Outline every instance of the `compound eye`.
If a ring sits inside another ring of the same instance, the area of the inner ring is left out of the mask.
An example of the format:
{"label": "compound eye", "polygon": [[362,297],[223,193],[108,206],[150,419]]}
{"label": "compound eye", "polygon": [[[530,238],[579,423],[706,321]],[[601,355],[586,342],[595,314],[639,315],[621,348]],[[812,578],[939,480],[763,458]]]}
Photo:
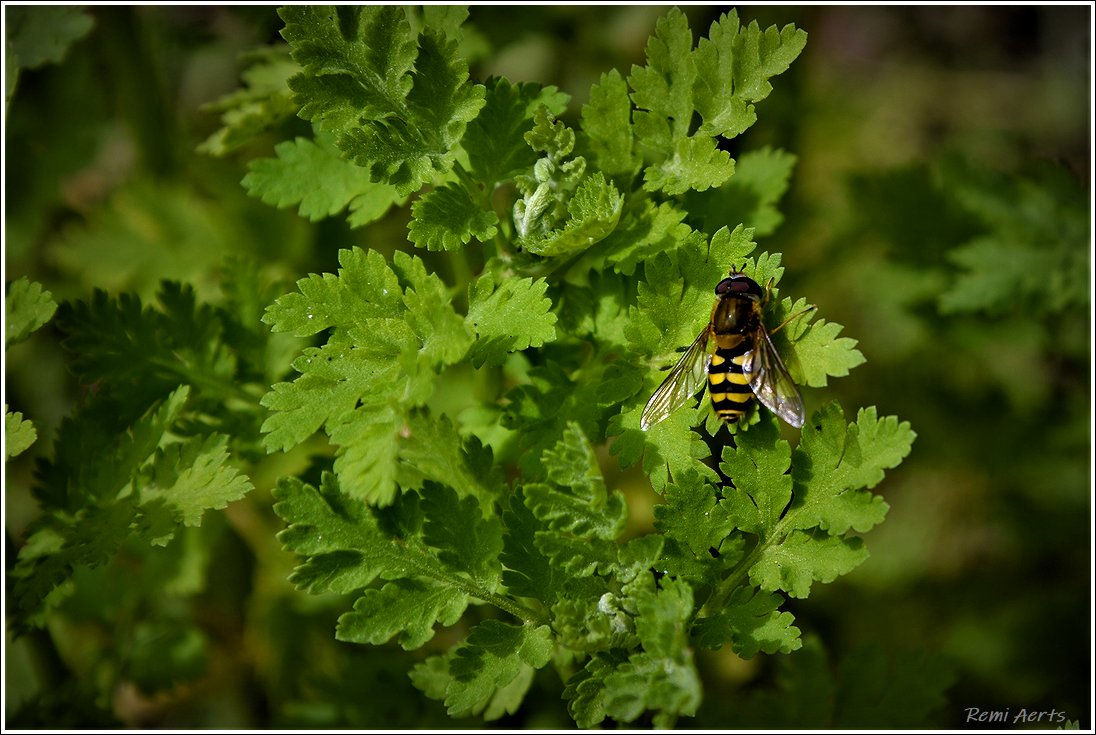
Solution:
{"label": "compound eye", "polygon": [[750,277],[740,274],[736,274],[722,280],[716,287],[715,292],[717,295],[738,294],[753,296],[760,298],[763,292],[760,286]]}
{"label": "compound eye", "polygon": [[742,292],[760,298],[763,296],[763,290],[757,282],[746,276],[738,276],[738,282],[733,289],[738,292]]}

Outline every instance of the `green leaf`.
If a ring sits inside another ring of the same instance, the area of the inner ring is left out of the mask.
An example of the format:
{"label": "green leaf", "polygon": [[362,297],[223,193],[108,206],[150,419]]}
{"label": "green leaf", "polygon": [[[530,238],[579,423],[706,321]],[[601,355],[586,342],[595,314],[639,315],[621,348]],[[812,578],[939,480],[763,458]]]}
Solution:
{"label": "green leaf", "polygon": [[448,287],[435,273],[428,273],[422,259],[397,250],[393,255],[392,267],[404,288],[403,301],[407,309],[405,319],[420,342],[418,354],[421,359],[433,367],[438,368],[459,362],[471,344],[472,338],[466,328],[464,319],[454,311]]}
{"label": "green leaf", "polygon": [[[619,208],[619,193],[602,177],[591,183],[584,183],[586,160],[580,156],[571,156],[577,139],[573,130],[555,118],[544,104],[534,111],[534,127],[523,136],[532,149],[543,154],[534,164],[532,175],[522,174],[515,177],[515,183],[523,196],[513,205],[513,219],[519,245],[526,249],[544,249],[564,231],[581,227],[593,228],[591,232],[610,231],[617,221],[611,210]],[[587,189],[578,202],[572,202],[581,184]]]}
{"label": "green leaf", "polygon": [[604,268],[606,260],[618,273],[631,276],[638,265],[654,257],[659,253],[674,249],[690,235],[690,229],[683,221],[687,213],[668,202],[657,204],[648,199],[643,199],[635,206],[626,205],[616,228],[594,249],[583,255],[582,264],[587,267],[599,269]]}
{"label": "green leaf", "polygon": [[[792,374],[801,384],[813,387],[827,386],[828,377],[844,377],[850,370],[866,361],[862,353],[855,348],[857,340],[846,337],[837,337],[844,326],[821,319],[812,322],[809,313],[790,327],[788,334],[780,333],[772,337],[785,359]],[[790,299],[784,299],[777,314],[793,314],[802,310],[806,305],[802,299],[792,305]],[[809,326],[803,332],[803,324],[809,322]]]}
{"label": "green leaf", "polygon": [[606,705],[609,693],[605,686],[605,680],[622,662],[617,654],[596,654],[587,662],[585,666],[570,677],[564,690],[563,697],[568,700],[568,710],[578,726],[584,729],[591,729],[608,716]]}
{"label": "green leaf", "polygon": [[[654,192],[661,191],[670,196],[681,195],[690,190],[701,191],[724,184],[735,173],[735,162],[726,151],[717,149],[715,141],[709,138],[687,137],[668,143],[668,155],[660,164],[649,166],[644,170],[644,190]],[[646,132],[646,125],[636,127],[642,132]]]}
{"label": "green leaf", "polygon": [[1019,175],[994,174],[957,162],[944,166],[945,197],[958,201],[961,208],[981,221],[982,233],[948,252],[948,258],[958,269],[952,284],[939,296],[939,309],[946,314],[981,312],[996,315],[1017,311],[1056,314],[1072,306],[1088,305],[1090,296],[1090,204],[1087,192],[1065,168],[1049,166]]}
{"label": "green leaf", "polygon": [[339,594],[357,591],[370,584],[377,576],[376,570],[363,563],[363,554],[359,551],[342,550],[319,553],[307,558],[293,570],[288,579],[298,589],[314,594],[330,592]]}
{"label": "green leaf", "polygon": [[599,425],[611,411],[602,405],[605,394],[601,391],[604,386],[597,374],[572,377],[559,365],[549,359],[543,366],[532,368],[527,375],[527,382],[508,391],[505,396],[508,403],[502,417],[504,425],[521,431],[513,436],[513,446],[518,453],[517,462],[527,480],[539,480],[545,477],[541,454],[556,444],[571,422],[578,424],[586,435],[597,435]]}
{"label": "green leaf", "polygon": [[161,395],[182,383],[200,383],[206,392],[220,400],[235,393],[239,360],[223,339],[225,325],[222,314],[208,304],[199,303],[192,287],[164,281],[157,296],[159,308],[142,306],[140,299],[124,293],[116,301],[100,290],[95,291],[90,302],[64,303],[58,313],[58,325],[66,334],[64,346],[72,355],[72,369],[86,382],[102,381],[133,391],[132,395]]}
{"label": "green leaf", "polygon": [[397,277],[389,268],[380,253],[355,249],[339,251],[340,271],[336,274],[312,275],[297,282],[299,293],[291,293],[278,298],[265,312],[262,320],[276,332],[288,332],[304,338],[333,327],[340,338],[361,319],[370,318],[397,317],[401,312],[400,302],[401,294]]}
{"label": "green leaf", "polygon": [[[722,135],[728,138],[741,134],[757,120],[754,109],[742,86],[741,72],[736,79],[736,68],[748,63],[743,47],[746,36],[739,23],[737,9],[725,14],[711,24],[707,37],[700,37],[694,56],[696,68],[695,88],[696,108],[703,121],[698,131],[711,135]],[[758,30],[755,23],[752,30]]]}
{"label": "green leaf", "polygon": [[502,553],[498,557],[503,566],[502,581],[512,595],[535,598],[547,603],[556,597],[561,580],[547,556],[538,549],[534,541],[535,536],[546,531],[546,524],[538,520],[525,501],[524,494],[520,488],[511,498],[508,509],[503,515],[504,532]]}
{"label": "green leaf", "polygon": [[665,545],[665,540],[662,536],[651,534],[630,539],[620,547],[616,575],[623,584],[622,591],[633,599],[657,589],[653,568],[660,558]]}
{"label": "green leaf", "polygon": [[[292,383],[280,383],[273,386],[272,391],[263,397],[262,405],[273,412],[262,426],[268,451],[279,449],[285,451],[302,442],[316,432],[325,424],[332,424],[331,428],[344,422],[346,412],[351,411],[360,396],[371,394],[382,381],[396,379],[394,371],[382,369],[360,351],[352,354],[347,351],[306,349],[302,371],[309,371]],[[311,363],[318,363],[316,368],[311,367]]]}
{"label": "green leaf", "polygon": [[412,412],[400,434],[398,446],[399,466],[398,479],[404,488],[421,487],[425,479],[444,484],[454,489],[459,495],[476,497],[486,507],[498,497],[503,481],[489,449],[483,447],[476,437],[463,437],[446,417],[432,417],[422,412]]}
{"label": "green leaf", "polygon": [[636,622],[636,629],[643,643],[644,652],[632,654],[626,662],[604,677],[606,714],[618,720],[631,723],[647,710],[656,710],[655,727],[672,727],[677,715],[694,715],[701,699],[700,679],[694,665],[686,633],[687,622],[693,611],[692,591],[686,583],[676,580],[664,580],[660,593],[649,593],[638,598],[639,616]]}
{"label": "green leaf", "polygon": [[195,437],[181,443],[173,443],[158,449],[148,470],[142,493],[144,501],[161,501],[178,516],[184,526],[200,526],[202,514],[208,509],[223,509],[230,502],[243,497],[252,487],[251,482],[228,463],[230,458],[227,448],[227,436],[211,435],[205,438]]}
{"label": "green leaf", "polygon": [[626,468],[636,463],[642,456],[642,469],[649,477],[655,490],[662,491],[671,480],[690,472],[696,472],[709,481],[717,480],[716,473],[702,461],[710,455],[710,450],[698,434],[690,430],[697,422],[697,412],[693,409],[686,407],[674,413],[667,419],[645,431],[639,425],[642,406],[636,407],[610,419],[607,431],[609,436],[618,435],[610,450],[612,454],[618,455],[621,466]]}
{"label": "green leaf", "polygon": [[5,347],[8,348],[22,341],[50,320],[58,308],[50,292],[43,289],[40,283],[31,281],[25,277],[21,277],[9,285],[6,298]]}
{"label": "green leaf", "polygon": [[294,572],[290,580],[312,592],[348,592],[367,586],[378,576],[394,580],[382,588],[365,591],[353,610],[339,618],[338,637],[343,640],[381,644],[399,633],[400,644],[410,651],[431,639],[434,624],[451,625],[459,619],[473,594],[485,596],[498,581],[502,531],[496,518],[482,518],[475,499],[458,500],[453,490],[434,485],[426,488],[421,503],[426,522],[419,516],[420,500],[415,494],[401,496],[400,502],[381,517],[369,512],[365,505],[341,489],[333,474],[325,473],[321,486],[316,489],[293,478],[283,480],[275,490],[275,512],[290,525],[278,536],[286,548],[307,558]]}
{"label": "green leaf", "polygon": [[336,8],[329,6],[287,6],[278,10],[286,25],[281,34],[289,44],[294,59],[302,68],[302,73],[292,78],[290,84],[301,106],[300,117],[321,122],[327,130],[335,132],[357,124],[362,115],[379,117],[401,106],[411,85],[409,73],[416,56],[415,42],[403,8],[392,6],[368,8]]}
{"label": "green leaf", "polygon": [[546,257],[570,255],[593,246],[609,235],[617,225],[622,209],[623,197],[611,182],[606,182],[603,174],[599,171],[583,180],[567,204],[569,217],[562,227],[543,234],[537,238],[526,238],[522,240],[522,248],[527,252]]}
{"label": "green leaf", "polygon": [[456,250],[474,238],[481,242],[489,241],[498,232],[498,217],[492,210],[482,208],[473,201],[465,188],[455,183],[449,183],[424,195],[413,204],[408,239],[418,247],[433,251],[444,250]]}
{"label": "green leaf", "polygon": [[547,282],[542,278],[534,281],[530,278],[504,280],[496,285],[495,277],[489,272],[485,272],[469,288],[469,306],[466,323],[477,337],[469,353],[474,365],[478,367],[484,363],[502,364],[507,353],[541,346],[556,339],[556,315],[550,311],[553,302],[545,296]]}
{"label": "green leaf", "polygon": [[284,375],[285,369],[301,346],[299,339],[289,334],[273,335],[261,322],[264,310],[284,288],[284,282],[272,280],[254,260],[229,255],[224,266],[226,275],[231,272],[232,277],[225,279],[221,286],[223,298],[218,307],[224,326],[224,339],[240,357],[238,374],[255,381],[255,388],[261,385],[264,389]]}
{"label": "green leaf", "polygon": [[[90,503],[108,503],[137,476],[141,468],[162,444],[173,425],[182,418],[191,392],[189,386],[180,386],[169,394],[153,401],[144,414],[119,425],[117,416],[110,416],[111,422],[97,413],[98,405],[91,403],[79,414],[63,421],[56,439],[54,457],[41,465],[35,494],[43,506],[73,513]],[[115,404],[107,402],[106,409],[117,410]]]}
{"label": "green leaf", "polygon": [[[675,8],[657,21],[655,32],[648,40],[646,47],[647,67],[633,66],[628,82],[633,91],[632,98],[639,111],[634,114],[638,129],[641,121],[648,121],[646,127],[659,133],[663,143],[687,137],[693,111],[692,88],[696,78],[696,68],[692,50],[692,37],[686,17],[680,10]],[[654,136],[640,136],[649,140]]]}
{"label": "green leaf", "polygon": [[545,451],[542,458],[549,480],[558,487],[570,488],[573,494],[585,500],[596,502],[604,501],[607,496],[604,482],[596,458],[590,445],[580,426],[572,422],[568,425],[560,442],[551,450]]}
{"label": "green leaf", "polygon": [[651,592],[641,595],[637,600],[638,616],[636,622],[636,631],[646,652],[653,656],[662,658],[691,657],[687,649],[688,639],[686,623],[693,615],[693,593],[688,584],[680,580],[664,579],[658,592]]}
{"label": "green leaf", "polygon": [[714,485],[704,481],[697,471],[687,471],[665,487],[663,504],[654,508],[655,527],[668,537],[677,541],[697,559],[711,560],[710,549],[718,549],[735,528],[735,521],[728,512],[728,502],[718,502]]}
{"label": "green leaf", "polygon": [[793,598],[805,598],[809,593],[812,581],[830,582],[855,568],[867,558],[868,552],[858,537],[849,539],[828,535],[819,530],[809,531],[795,530],[780,543],[765,546],[757,563],[752,566],[749,573],[751,583],[766,591],[784,590]]}
{"label": "green leaf", "polygon": [[585,163],[584,159],[578,158],[568,161],[573,151],[576,139],[574,130],[558,119],[547,105],[542,104],[534,109],[533,114],[534,125],[523,137],[531,149],[544,154],[543,159],[562,169],[563,173],[572,175],[577,178],[583,173]]}
{"label": "green leaf", "polygon": [[24,419],[22,413],[8,411],[5,404],[5,433],[4,437],[5,449],[5,461],[23,452],[31,446],[37,438],[37,433],[32,422]]}
{"label": "green leaf", "polygon": [[[674,195],[721,186],[735,173],[735,162],[716,146],[715,136],[734,137],[749,127],[756,119],[752,103],[765,98],[771,89],[767,79],[784,71],[805,46],[806,34],[789,25],[779,32],[773,26],[762,33],[755,22],[741,29],[736,11],[722,16],[710,27],[707,39],[702,39],[694,52],[692,37],[685,15],[675,8],[657,22],[655,34],[647,41],[647,67],[634,66],[628,80],[637,110],[633,113],[636,135],[640,143],[657,152],[659,159],[644,170],[644,189]],[[694,112],[700,116],[701,124],[691,133]]]}
{"label": "green leaf", "polygon": [[452,625],[458,621],[468,605],[468,597],[450,587],[417,580],[400,579],[386,584],[380,589],[369,589],[355,602],[354,611],[340,616],[335,637],[342,641],[380,645],[398,634],[401,647],[405,650],[413,650],[422,646],[433,637],[435,623],[445,626]]}
{"label": "green leaf", "polygon": [[356,164],[368,167],[374,180],[393,184],[402,196],[451,168],[454,150],[468,121],[474,119],[483,103],[484,89],[467,83],[467,65],[456,57],[456,44],[429,27],[415,40],[403,8],[288,8],[280,10],[287,24],[283,32],[304,72],[290,81],[301,105],[301,116],[315,121],[338,136],[338,145]]}
{"label": "green leaf", "polygon": [[697,109],[704,121],[701,131],[732,137],[747,129],[756,120],[752,103],[767,98],[772,88],[768,79],[785,71],[805,48],[807,34],[789,24],[778,31],[774,25],[762,32],[755,20],[745,27],[740,25],[736,10],[720,17],[710,28],[707,39],[701,39],[697,51]]}
{"label": "green leaf", "polygon": [[216,434],[179,439],[191,390],[185,385],[164,398],[134,422],[116,431],[97,431],[96,403],[89,404],[75,417],[67,419],[59,431],[53,459],[41,463],[36,494],[45,510],[21,552],[13,574],[20,626],[41,623],[41,614],[50,606],[57,604],[70,588],[61,586],[81,570],[93,569],[109,561],[128,543],[163,545],[173,538],[181,525],[198,526],[206,509],[223,507],[252,488],[249,480],[228,464],[227,437]]}
{"label": "green leaf", "polygon": [[[736,59],[734,79],[736,95],[754,103],[767,97],[772,88],[767,80],[786,71],[806,45],[807,34],[789,24],[778,30],[774,25],[761,31],[754,20],[749,25],[740,32],[735,45]],[[733,26],[733,21],[720,18]]]}
{"label": "green leaf", "polygon": [[[416,576],[430,560],[424,555],[411,553],[401,537],[383,532],[362,501],[352,497],[342,490],[334,474],[325,472],[320,487],[314,487],[294,478],[283,478],[273,491],[275,513],[289,525],[277,535],[285,549],[306,557],[305,565],[298,567],[290,578],[298,587],[316,593],[328,591],[346,592],[366,586],[379,575],[392,578]],[[447,573],[437,565],[438,578],[444,579]]]}
{"label": "green leaf", "polygon": [[[552,652],[551,632],[547,626],[515,626],[489,619],[473,628],[464,642],[448,656],[449,679],[445,691],[445,703],[451,716],[459,717],[482,713],[486,720],[497,719],[505,714],[515,712],[531,682],[533,672],[547,664]],[[415,680],[417,685],[422,680],[421,676]]]}
{"label": "green leaf", "polygon": [[629,341],[637,350],[667,356],[659,366],[671,367],[674,362],[671,352],[678,356],[679,349],[690,345],[706,324],[715,292],[710,296],[698,285],[688,284],[670,257],[663,255],[648,259],[644,265],[644,280],[639,283],[636,306],[630,310],[632,325],[624,331]]}
{"label": "green leaf", "polygon": [[449,670],[449,657],[439,655],[430,657],[415,666],[409,673],[409,677],[414,686],[424,693],[428,697],[439,701],[445,698],[447,689],[452,680]]}
{"label": "green leaf", "polygon": [[502,528],[497,518],[481,516],[480,503],[473,497],[459,498],[454,490],[437,484],[428,484],[422,492],[425,521],[423,528],[423,542],[436,551],[436,556],[440,562],[473,578],[485,588],[492,591],[496,588],[501,571],[498,561],[502,548]]}
{"label": "green leaf", "polygon": [[589,101],[582,107],[581,118],[584,144],[590,152],[590,157],[599,169],[623,186],[628,184],[640,166],[641,160],[636,151],[631,122],[631,105],[625,81],[615,69],[601,75],[599,82],[591,88]]}
{"label": "green leaf", "polygon": [[[573,580],[593,577],[595,575],[609,573],[617,563],[617,546],[611,541],[595,536],[588,538],[579,535],[549,531],[538,536],[535,540],[537,546],[565,576]],[[614,520],[620,516],[615,516],[610,520]],[[535,486],[528,486],[529,491]]]}
{"label": "green leaf", "polygon": [[685,205],[691,216],[701,222],[703,230],[710,232],[744,223],[753,229],[755,236],[762,237],[772,234],[784,220],[776,205],[788,189],[796,157],[784,151],[764,147],[743,153],[735,162],[735,175],[721,187],[703,192],[694,192],[687,195]]}
{"label": "green leaf", "polygon": [[[333,474],[325,473],[321,487],[315,489],[293,478],[283,480],[275,491],[275,512],[290,525],[278,536],[287,549],[307,557],[290,578],[297,586],[314,593],[354,591],[368,585],[379,575],[393,580],[382,588],[365,590],[352,611],[340,617],[337,632],[338,639],[380,645],[398,634],[401,645],[408,650],[420,647],[433,636],[434,624],[451,625],[460,619],[474,592],[486,593],[497,585],[502,532],[497,519],[481,517],[478,504],[472,497],[459,500],[453,490],[432,484],[425,489],[421,502],[415,494],[405,495],[387,517],[371,514],[362,503],[341,490]],[[419,516],[420,504],[426,519]]]}
{"label": "green leaf", "polygon": [[29,536],[11,573],[13,581],[12,594],[16,611],[15,622],[21,630],[45,624],[44,612],[58,604],[72,590],[65,585],[78,569],[95,568],[107,562],[134,532],[134,526],[143,520],[132,497],[99,506],[89,505],[68,518],[51,517],[48,524],[40,524]]}
{"label": "green leaf", "polygon": [[775,419],[771,417],[751,427],[749,431],[736,433],[736,446],[724,447],[720,468],[731,480],[733,487],[726,488],[722,505],[735,527],[765,539],[776,525],[792,500],[793,477],[787,473],[791,465],[791,450],[787,442],[779,438]]}
{"label": "green leaf", "polygon": [[292,141],[285,141],[275,146],[276,159],[256,159],[248,164],[249,172],[241,182],[248,193],[273,206],[284,208],[299,203],[298,214],[314,222],[349,209],[349,221],[352,227],[359,227],[381,218],[391,206],[403,201],[392,186],[371,181],[368,170],[349,162],[339,154],[330,136],[320,134],[315,142],[299,137]]}
{"label": "green leaf", "polygon": [[[289,81],[304,116],[337,135],[337,145],[354,163],[368,168],[373,181],[390,183],[402,197],[450,169],[466,124],[476,117],[484,102],[484,87],[468,83],[467,63],[457,57],[457,44],[429,26],[416,39],[403,8],[392,6],[356,7],[326,7],[286,6],[279,11],[286,25],[282,32],[303,72]],[[451,18],[430,16],[427,20],[441,21],[451,33]]]}
{"label": "green leaf", "polygon": [[[468,6],[454,5],[426,5],[421,8],[422,14],[422,25],[440,31],[448,39],[459,40],[463,30],[461,25],[468,19],[469,11]],[[419,30],[418,18],[412,15],[411,20],[415,28]]]}
{"label": "green leaf", "polygon": [[617,561],[612,542],[623,530],[628,509],[620,492],[607,493],[595,456],[579,426],[571,422],[557,446],[543,453],[542,461],[547,471],[549,483],[527,483],[523,489],[527,505],[537,520],[546,524],[547,530],[536,534],[534,538],[538,549],[571,575],[586,576]]}
{"label": "green leaf", "polygon": [[553,626],[561,646],[573,652],[592,653],[633,649],[639,644],[634,632],[633,601],[629,596],[610,592],[597,593],[603,589],[596,578],[586,577],[581,587],[573,583],[568,585],[570,593],[566,592],[551,606]]}
{"label": "green leaf", "polygon": [[724,607],[715,615],[697,620],[693,631],[698,644],[717,649],[730,642],[736,654],[744,658],[751,658],[759,652],[770,654],[796,652],[802,645],[799,629],[793,625],[794,619],[791,613],[779,611],[779,605],[785,601],[779,594],[754,590],[747,586],[737,588]]}
{"label": "green leaf", "polygon": [[391,504],[399,490],[397,483],[399,464],[397,449],[403,422],[393,407],[381,405],[353,411],[350,415],[340,417],[334,425],[329,425],[329,435],[332,442],[341,448],[334,463],[334,469],[344,483],[368,502],[380,506]]}
{"label": "green leaf", "polygon": [[879,419],[874,407],[859,410],[856,423],[847,425],[838,404],[832,403],[821,408],[804,428],[795,455],[793,472],[796,500],[785,521],[794,528],[807,529],[816,525],[833,534],[843,534],[850,528],[863,533],[884,519],[888,506],[881,498],[861,489],[876,486],[883,478],[885,469],[896,467],[908,454],[916,436],[907,422],[900,422],[892,416]]}
{"label": "green leaf", "polygon": [[504,78],[496,77],[487,81],[484,107],[476,119],[469,123],[462,142],[468,156],[472,175],[483,184],[488,193],[500,183],[531,167],[536,162],[536,153],[526,142],[525,135],[533,129],[535,111],[543,104],[551,114],[560,115],[565,111],[568,97],[552,86],[543,87],[533,83],[513,84]]}
{"label": "green leaf", "polygon": [[220,158],[248,144],[265,132],[295,114],[298,109],[287,81],[301,70],[291,58],[286,47],[262,47],[249,52],[246,57],[250,65],[242,73],[243,87],[203,106],[203,111],[220,112],[222,126],[196,147],[198,151]]}
{"label": "green leaf", "polygon": [[[421,260],[402,254],[394,256],[394,271],[376,251],[341,250],[339,275],[311,276],[298,282],[299,292],[285,295],[270,306],[263,318],[274,330],[306,336],[325,329],[333,329],[329,341],[323,347],[306,349],[293,365],[300,375],[293,383],[277,383],[261,402],[274,412],[262,426],[268,450],[289,449],[323,428],[338,448],[335,467],[342,481],[354,493],[382,506],[393,501],[401,474],[408,469],[398,452],[423,453],[415,440],[401,447],[401,438],[413,437],[415,425],[410,413],[430,400],[440,370],[463,356],[472,342],[462,320],[453,310],[442,281],[427,273]],[[447,466],[434,474],[450,472]]]}
{"label": "green leaf", "polygon": [[49,63],[58,64],[63,60],[70,46],[91,31],[94,24],[93,18],[81,8],[69,6],[12,6],[6,13],[6,40],[17,60],[19,68],[33,69]]}

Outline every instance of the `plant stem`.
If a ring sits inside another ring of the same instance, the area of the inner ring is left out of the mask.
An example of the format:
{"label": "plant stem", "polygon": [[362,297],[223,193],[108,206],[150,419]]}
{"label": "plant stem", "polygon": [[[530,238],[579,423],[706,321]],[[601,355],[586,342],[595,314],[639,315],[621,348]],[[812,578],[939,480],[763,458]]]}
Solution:
{"label": "plant stem", "polygon": [[469,596],[491,604],[526,622],[547,625],[550,621],[547,615],[515,601],[508,597],[488,591],[477,579],[453,574],[447,569],[440,571],[436,568],[441,565],[434,556],[422,549],[405,546],[405,550],[409,552],[406,560],[416,567],[416,571],[445,585],[456,587]]}
{"label": "plant stem", "polygon": [[160,8],[128,8],[112,7],[96,9],[97,37],[100,41],[100,52],[108,70],[103,76],[104,81],[113,80],[113,87],[120,113],[130,127],[145,171],[155,177],[166,178],[177,174],[181,166],[182,154],[177,144],[182,139],[161,70],[165,68],[153,30],[159,19],[146,17],[161,13]]}
{"label": "plant stem", "polygon": [[770,533],[764,537],[760,538],[758,542],[743,559],[739,562],[728,576],[716,585],[701,611],[710,614],[716,613],[725,606],[728,598],[743,581],[765,550],[782,542],[787,534],[784,529],[786,518],[781,518]]}

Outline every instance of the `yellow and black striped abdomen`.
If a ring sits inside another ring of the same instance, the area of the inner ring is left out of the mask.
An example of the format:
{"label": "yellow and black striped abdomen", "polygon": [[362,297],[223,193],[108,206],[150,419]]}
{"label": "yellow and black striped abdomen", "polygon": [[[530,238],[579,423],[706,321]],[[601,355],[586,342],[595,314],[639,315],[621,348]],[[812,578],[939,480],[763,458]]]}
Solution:
{"label": "yellow and black striped abdomen", "polygon": [[754,396],[743,369],[743,363],[752,346],[752,341],[748,339],[741,339],[732,347],[717,347],[711,359],[708,370],[709,395],[717,415],[727,422],[735,421],[744,414]]}

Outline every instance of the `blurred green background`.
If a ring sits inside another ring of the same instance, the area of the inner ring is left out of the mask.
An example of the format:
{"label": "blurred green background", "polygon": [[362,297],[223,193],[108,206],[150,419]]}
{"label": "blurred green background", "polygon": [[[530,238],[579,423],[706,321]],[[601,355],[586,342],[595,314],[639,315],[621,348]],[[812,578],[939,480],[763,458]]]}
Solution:
{"label": "blurred green background", "polygon": [[[866,537],[872,557],[855,572],[789,605],[802,631],[820,636],[835,673],[854,652],[879,651],[892,668],[916,655],[931,654],[923,675],[950,682],[945,703],[924,726],[963,726],[966,710],[1055,710],[1091,728],[1092,647],[1091,362],[1091,6],[781,7],[739,7],[742,20],[804,28],[808,47],[758,107],[758,124],[727,144],[733,156],[769,145],[798,157],[779,225],[758,230],[759,249],[784,253],[785,288],[810,300],[855,339],[869,362],[823,390],[807,390],[808,411],[836,397],[848,412],[870,404],[910,422],[919,435],[912,454],[879,488],[891,507],[887,521]],[[284,281],[334,268],[336,249],[356,244],[388,251],[405,238],[406,212],[354,231],[338,217],[313,223],[249,199],[239,185],[250,159],[270,155],[274,142],[309,130],[302,120],[221,159],[194,150],[220,125],[207,104],[237,88],[246,50],[280,41],[274,7],[98,7],[86,11],[93,21],[61,62],[22,68],[14,84],[9,46],[5,186],[5,282],[27,274],[62,299],[85,297],[93,287],[151,295],[162,277],[192,282],[203,297],[216,299],[226,255],[245,255]],[[103,695],[97,654],[114,642],[106,613],[72,609],[46,632],[6,643],[7,724],[89,725],[105,722],[164,727],[458,727],[405,679],[411,657],[393,646],[367,650],[333,641],[334,620],[348,602],[296,593],[284,579],[293,564],[272,536],[281,527],[269,509],[269,486],[278,473],[276,456],[258,467],[255,493],[205,525],[196,539],[216,561],[175,616],[199,627],[150,623],[133,633],[135,679],[149,682],[158,655],[194,665],[194,681],[153,692],[126,683]],[[666,6],[472,7],[474,80],[493,74],[556,85],[572,95],[572,119],[601,72],[642,62],[644,45]],[[4,468],[7,568],[36,509],[29,493],[34,456],[49,452],[51,434],[78,399],[49,326],[6,356],[6,401],[38,425],[39,442]],[[772,687],[780,672],[772,657],[743,662],[723,653],[701,656],[706,702],[693,726],[733,726],[750,692]],[[508,727],[569,727],[557,681],[544,674]],[[686,6],[694,36],[732,6]]]}

